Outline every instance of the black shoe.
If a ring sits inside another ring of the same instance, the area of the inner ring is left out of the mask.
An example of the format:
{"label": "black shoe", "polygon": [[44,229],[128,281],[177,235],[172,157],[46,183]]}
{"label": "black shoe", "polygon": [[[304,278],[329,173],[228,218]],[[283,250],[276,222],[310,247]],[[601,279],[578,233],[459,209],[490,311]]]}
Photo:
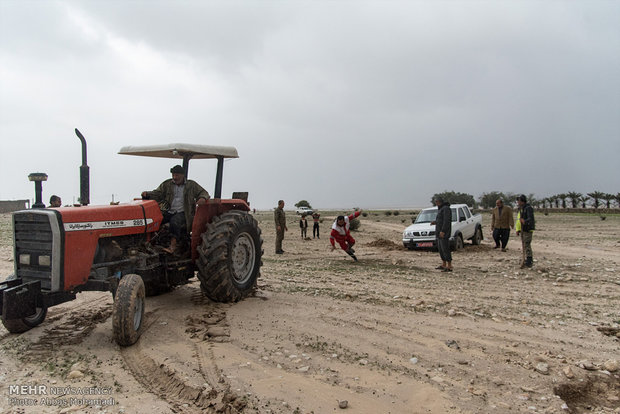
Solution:
{"label": "black shoe", "polygon": [[497,245],[493,247],[495,248],[493,249],[496,249],[501,248],[499,247],[501,246]]}
{"label": "black shoe", "polygon": [[279,250],[279,251],[274,252],[277,254],[282,254],[285,252],[283,250]]}
{"label": "black shoe", "polygon": [[351,256],[355,262],[359,262],[358,261],[357,257],[353,254],[351,254]]}
{"label": "black shoe", "polygon": [[527,257],[526,259],[525,266],[529,268],[531,268],[533,265],[533,258],[531,257]]}

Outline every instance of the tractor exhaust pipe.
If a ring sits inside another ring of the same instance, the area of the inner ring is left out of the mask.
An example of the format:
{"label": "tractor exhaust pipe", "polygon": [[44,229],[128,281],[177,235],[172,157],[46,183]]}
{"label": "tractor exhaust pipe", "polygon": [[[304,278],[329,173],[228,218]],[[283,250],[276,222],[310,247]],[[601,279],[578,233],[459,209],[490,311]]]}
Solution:
{"label": "tractor exhaust pipe", "polygon": [[82,144],[82,164],[80,167],[80,204],[85,206],[90,203],[89,196],[89,168],[87,164],[87,146],[86,141],[84,137],[76,127],[75,132]]}

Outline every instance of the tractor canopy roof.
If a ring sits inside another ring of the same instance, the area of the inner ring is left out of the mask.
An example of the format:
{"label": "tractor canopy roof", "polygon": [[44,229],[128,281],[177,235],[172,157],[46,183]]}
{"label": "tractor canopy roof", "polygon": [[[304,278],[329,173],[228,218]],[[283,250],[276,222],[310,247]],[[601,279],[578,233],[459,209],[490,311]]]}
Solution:
{"label": "tractor canopy roof", "polygon": [[121,148],[118,154],[131,155],[177,159],[191,158],[195,159],[200,158],[239,158],[236,147],[202,145],[178,143],[171,144],[144,146],[126,146]]}

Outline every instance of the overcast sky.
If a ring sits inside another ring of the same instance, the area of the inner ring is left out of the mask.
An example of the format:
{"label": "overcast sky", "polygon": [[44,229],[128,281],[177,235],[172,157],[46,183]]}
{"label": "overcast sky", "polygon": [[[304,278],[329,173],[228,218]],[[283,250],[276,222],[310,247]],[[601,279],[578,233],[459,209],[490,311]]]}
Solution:
{"label": "overcast sky", "polygon": [[[420,207],[430,205],[431,195],[448,189],[476,196],[493,190],[547,196],[566,191],[619,193],[620,181],[620,2],[616,1],[208,1],[0,1],[0,199],[33,199],[34,187],[27,177],[32,172],[47,172],[49,179],[43,186],[44,203],[56,193],[68,204],[79,197],[80,142],[73,132],[77,126],[87,139],[92,204],[103,204],[113,200],[128,201],[169,177],[174,160],[117,155],[121,146],[180,143],[236,146],[241,158],[225,162],[223,196],[230,197],[232,191],[249,191],[252,207],[272,208],[281,197],[290,206],[304,198],[317,208]],[[214,185],[215,161],[193,160],[188,174],[212,194]]]}

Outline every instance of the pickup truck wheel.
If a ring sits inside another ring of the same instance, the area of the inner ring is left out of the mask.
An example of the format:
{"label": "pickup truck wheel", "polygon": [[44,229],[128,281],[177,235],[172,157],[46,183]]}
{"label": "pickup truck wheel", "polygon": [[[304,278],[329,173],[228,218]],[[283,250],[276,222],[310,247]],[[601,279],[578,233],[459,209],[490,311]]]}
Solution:
{"label": "pickup truck wheel", "polygon": [[472,238],[472,244],[475,245],[480,245],[483,237],[481,228],[479,227],[478,227],[475,232],[474,236]]}
{"label": "pickup truck wheel", "polygon": [[145,305],[145,288],[141,277],[136,274],[127,274],[121,279],[118,285],[113,306],[112,318],[114,338],[119,345],[124,346],[133,345],[139,338],[143,330],[144,313]]}
{"label": "pickup truck wheel", "polygon": [[459,235],[455,236],[454,251],[457,251],[463,249],[464,245],[463,239],[461,234],[457,234]]}
{"label": "pickup truck wheel", "polygon": [[206,296],[217,302],[236,302],[253,292],[260,271],[262,252],[262,244],[261,231],[255,218],[246,212],[237,210],[232,210],[218,216],[214,217],[212,222],[207,225],[207,229],[202,235],[202,242],[197,249],[200,258],[196,262],[198,269],[198,277],[201,282],[201,288]]}

